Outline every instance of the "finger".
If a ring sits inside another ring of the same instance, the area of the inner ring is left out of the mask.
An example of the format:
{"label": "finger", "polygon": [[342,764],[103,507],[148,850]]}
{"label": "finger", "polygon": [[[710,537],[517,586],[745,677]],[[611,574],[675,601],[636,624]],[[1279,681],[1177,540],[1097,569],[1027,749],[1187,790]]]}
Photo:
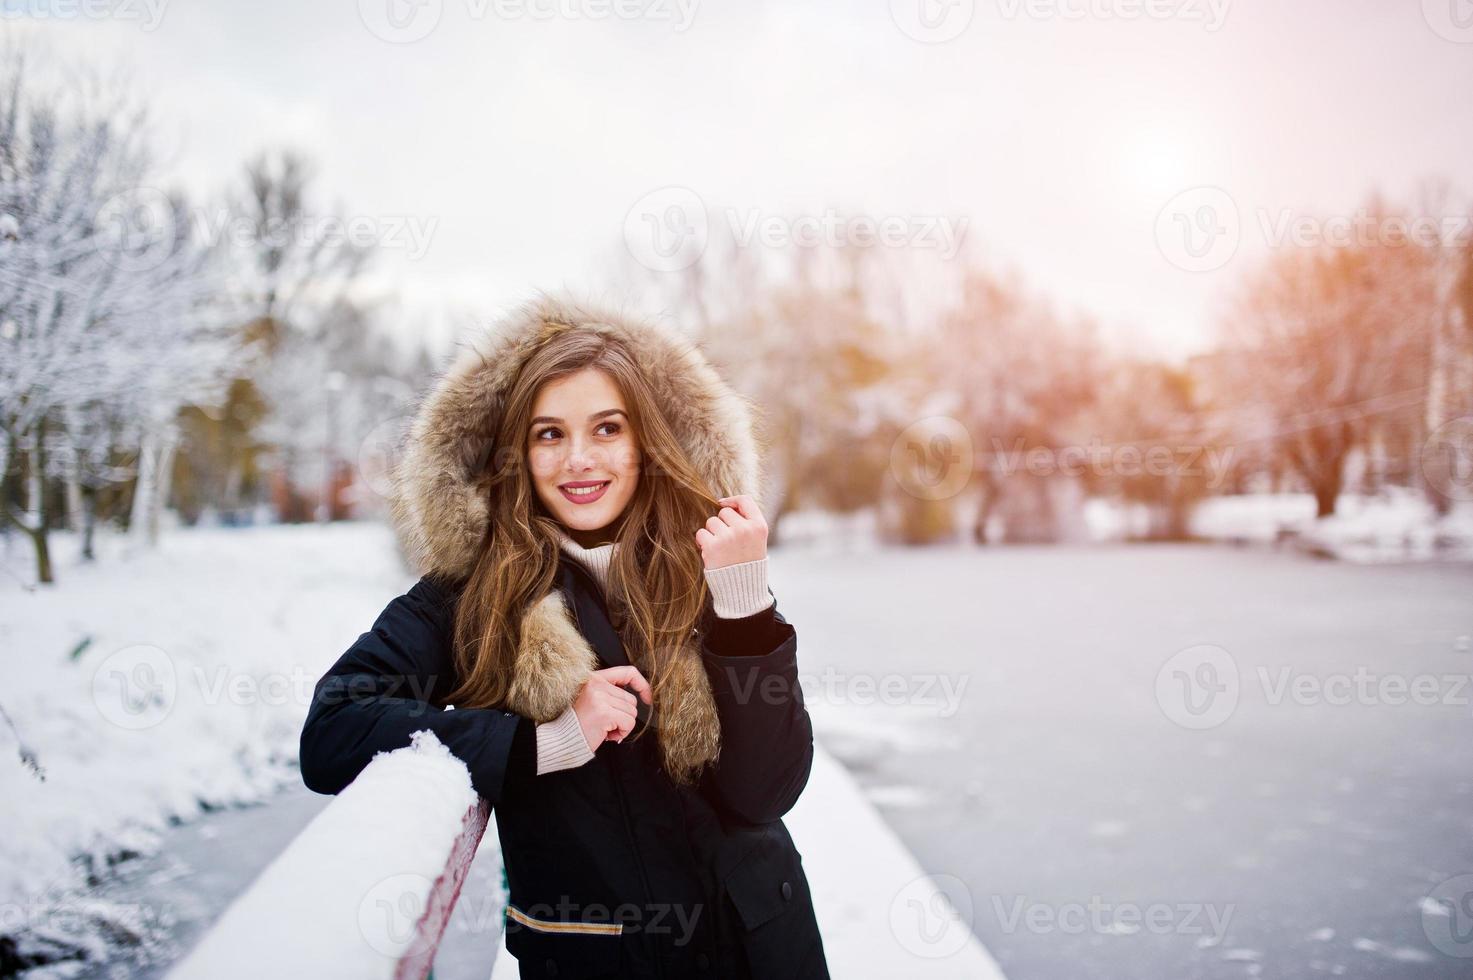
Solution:
{"label": "finger", "polygon": [[718,537],[727,531],[729,524],[718,515],[712,517],[707,520],[706,527],[712,534]]}
{"label": "finger", "polygon": [[711,543],[716,540],[715,535],[703,527],[695,532],[697,543],[699,547],[703,550]]}
{"label": "finger", "polygon": [[594,702],[606,710],[631,711],[635,710],[636,699],[632,694],[620,688],[610,686],[599,691],[594,697]]}
{"label": "finger", "polygon": [[636,667],[632,665],[625,665],[611,668],[606,668],[598,672],[607,680],[614,684],[631,684],[646,702],[652,704],[652,690],[648,682]]}
{"label": "finger", "polygon": [[718,498],[718,503],[733,507],[744,517],[754,520],[759,512],[754,499],[748,494],[739,494],[734,496]]}
{"label": "finger", "polygon": [[736,526],[746,520],[736,509],[728,506],[721,509],[718,513],[717,517],[729,526]]}

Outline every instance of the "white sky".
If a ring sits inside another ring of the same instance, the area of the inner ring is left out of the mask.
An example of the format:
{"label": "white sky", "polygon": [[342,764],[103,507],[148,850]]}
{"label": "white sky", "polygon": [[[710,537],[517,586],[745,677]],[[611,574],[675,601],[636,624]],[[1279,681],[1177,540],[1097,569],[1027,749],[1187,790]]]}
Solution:
{"label": "white sky", "polygon": [[[1065,306],[1089,312],[1142,347],[1178,354],[1210,344],[1221,296],[1266,253],[1258,213],[1353,214],[1373,188],[1407,201],[1425,178],[1447,177],[1461,196],[1473,190],[1473,29],[1458,30],[1453,0],[979,0],[965,29],[945,43],[922,44],[900,29],[927,3],[946,31],[965,21],[969,0],[695,4],[687,30],[668,19],[590,18],[603,0],[525,0],[584,14],[534,20],[523,3],[485,0],[257,0],[71,0],[121,5],[117,16],[56,18],[69,0],[0,0],[0,7],[53,13],[38,30],[58,54],[129,64],[153,100],[162,132],[178,142],[171,170],[196,193],[218,193],[257,149],[290,144],[316,158],[320,189],[349,214],[433,221],[428,251],[412,262],[404,249],[383,255],[376,285],[402,293],[412,310],[406,330],[453,309],[489,313],[540,288],[593,288],[614,271],[630,207],[665,185],[690,187],[711,210],[789,216],[838,208],[873,216],[966,218],[967,249],[1014,270]],[[1157,216],[1178,193],[1202,184],[1223,188],[1242,217],[1241,241],[1231,261],[1207,272],[1184,271],[1157,246]],[[392,2],[402,15],[439,16],[434,30],[416,43],[385,43],[364,22],[381,23]],[[1105,10],[1116,16],[1029,16],[1028,12]],[[1174,6],[1177,17],[1130,16],[1130,12]],[[677,0],[661,0],[660,11],[680,18]]]}

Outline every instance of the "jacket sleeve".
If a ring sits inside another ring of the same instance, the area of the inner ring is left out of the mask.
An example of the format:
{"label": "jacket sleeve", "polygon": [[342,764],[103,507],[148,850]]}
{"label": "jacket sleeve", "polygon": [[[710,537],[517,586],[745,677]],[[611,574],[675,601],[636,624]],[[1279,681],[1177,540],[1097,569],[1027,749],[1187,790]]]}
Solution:
{"label": "jacket sleeve", "polygon": [[509,766],[535,764],[535,725],[518,714],[495,709],[443,709],[442,698],[455,684],[450,652],[454,605],[449,593],[425,577],[383,609],[370,631],[362,634],[317,683],[301,735],[299,761],[304,784],[316,793],[337,794],[356,778],[377,753],[409,745],[412,733],[428,728],[466,765],[477,793],[495,806]]}
{"label": "jacket sleeve", "polygon": [[717,763],[703,773],[702,784],[707,796],[729,815],[750,823],[775,822],[791,809],[806,785],[811,770],[814,751],[812,726],[798,681],[796,632],[774,605],[742,619],[723,620],[708,611],[702,636],[702,656],[720,718],[722,743]]}

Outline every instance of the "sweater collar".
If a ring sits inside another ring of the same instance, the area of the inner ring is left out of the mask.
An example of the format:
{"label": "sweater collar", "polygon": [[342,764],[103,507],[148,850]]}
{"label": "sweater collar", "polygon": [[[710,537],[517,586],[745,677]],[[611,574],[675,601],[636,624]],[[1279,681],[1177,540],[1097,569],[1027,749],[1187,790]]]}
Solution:
{"label": "sweater collar", "polygon": [[618,543],[610,542],[587,549],[572,539],[564,529],[559,529],[559,543],[563,553],[590,572],[601,587],[607,590],[609,572]]}

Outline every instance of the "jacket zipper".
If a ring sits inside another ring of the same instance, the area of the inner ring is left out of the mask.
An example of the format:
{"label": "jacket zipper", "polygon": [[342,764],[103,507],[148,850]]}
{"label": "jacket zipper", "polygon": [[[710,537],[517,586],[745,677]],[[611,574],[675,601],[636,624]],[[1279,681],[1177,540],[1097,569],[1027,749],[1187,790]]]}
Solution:
{"label": "jacket zipper", "polygon": [[[616,762],[613,782],[627,836],[634,851],[639,875],[646,899],[645,906],[647,913],[651,903],[652,892],[646,868],[640,851],[622,782],[623,765]],[[602,594],[602,590],[590,572],[574,561],[569,561],[576,574],[581,575],[593,589],[595,597],[604,611],[605,617],[608,618],[607,605]],[[664,966],[658,947],[651,949],[653,956],[657,977],[664,977]],[[574,603],[575,616],[576,620],[576,603]]]}

